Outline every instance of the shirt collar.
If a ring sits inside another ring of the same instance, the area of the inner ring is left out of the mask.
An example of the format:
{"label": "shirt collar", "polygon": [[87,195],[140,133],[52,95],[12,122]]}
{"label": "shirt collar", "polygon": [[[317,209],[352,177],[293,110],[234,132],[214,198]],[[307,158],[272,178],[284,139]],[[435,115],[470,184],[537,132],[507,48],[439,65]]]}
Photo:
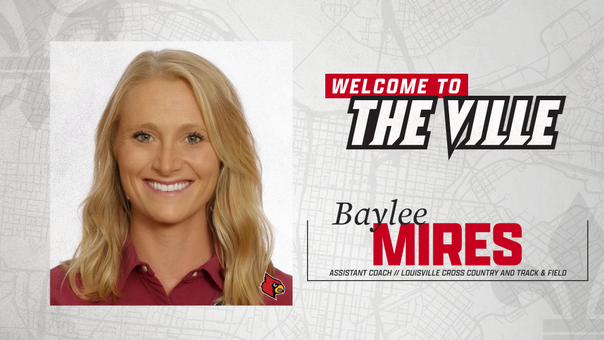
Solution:
{"label": "shirt collar", "polygon": [[126,242],[122,250],[122,261],[121,265],[119,279],[118,277],[117,287],[119,291],[123,291],[123,287],[130,273],[138,266],[142,264],[138,257],[131,241],[130,235],[128,235]]}
{"label": "shirt collar", "polygon": [[[126,242],[122,251],[122,260],[119,278],[118,277],[117,287],[119,291],[123,291],[124,284],[134,269],[139,266],[145,264],[139,260],[138,256],[132,243],[130,235],[128,235]],[[223,278],[221,274],[222,268],[218,260],[216,253],[214,253],[210,260],[201,266],[192,271],[205,271],[218,287],[223,291]],[[189,274],[185,277],[189,277]]]}

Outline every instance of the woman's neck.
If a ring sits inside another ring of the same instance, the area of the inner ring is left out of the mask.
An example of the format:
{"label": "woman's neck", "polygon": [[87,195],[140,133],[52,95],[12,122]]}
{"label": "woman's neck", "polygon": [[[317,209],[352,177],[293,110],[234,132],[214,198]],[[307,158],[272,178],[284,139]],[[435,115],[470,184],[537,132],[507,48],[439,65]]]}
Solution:
{"label": "woman's neck", "polygon": [[164,224],[152,221],[133,210],[130,227],[130,235],[139,260],[148,263],[163,286],[168,295],[187,273],[207,262],[213,255],[214,251],[212,235],[204,212],[177,224]]}

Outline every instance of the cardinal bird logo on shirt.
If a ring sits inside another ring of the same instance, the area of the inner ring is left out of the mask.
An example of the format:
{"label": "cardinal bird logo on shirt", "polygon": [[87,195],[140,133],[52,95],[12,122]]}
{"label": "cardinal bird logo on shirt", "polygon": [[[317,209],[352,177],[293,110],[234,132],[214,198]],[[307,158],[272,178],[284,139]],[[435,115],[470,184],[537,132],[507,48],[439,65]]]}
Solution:
{"label": "cardinal bird logo on shirt", "polygon": [[278,279],[274,278],[267,273],[265,273],[265,277],[260,287],[263,293],[267,295],[276,300],[276,295],[285,293],[285,288],[282,282]]}

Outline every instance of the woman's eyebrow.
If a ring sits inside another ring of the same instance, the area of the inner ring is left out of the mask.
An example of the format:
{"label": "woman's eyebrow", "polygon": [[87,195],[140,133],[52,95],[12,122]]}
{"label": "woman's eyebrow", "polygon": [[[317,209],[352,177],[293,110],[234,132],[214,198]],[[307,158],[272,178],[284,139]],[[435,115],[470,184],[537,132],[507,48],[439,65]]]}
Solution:
{"label": "woman's eyebrow", "polygon": [[155,124],[151,123],[144,123],[140,125],[137,125],[137,128],[141,128],[145,129],[156,130],[157,128],[157,126]]}
{"label": "woman's eyebrow", "polygon": [[179,130],[200,130],[204,132],[206,131],[205,127],[203,125],[199,124],[195,124],[191,123],[192,124],[184,124],[179,127]]}
{"label": "woman's eyebrow", "polygon": [[[179,125],[178,129],[179,131],[192,130],[201,130],[202,132],[206,132],[206,130],[204,126],[200,124],[190,123],[187,124]],[[153,123],[147,122],[136,126],[135,128],[140,129],[144,129],[155,130],[159,129],[157,125]]]}

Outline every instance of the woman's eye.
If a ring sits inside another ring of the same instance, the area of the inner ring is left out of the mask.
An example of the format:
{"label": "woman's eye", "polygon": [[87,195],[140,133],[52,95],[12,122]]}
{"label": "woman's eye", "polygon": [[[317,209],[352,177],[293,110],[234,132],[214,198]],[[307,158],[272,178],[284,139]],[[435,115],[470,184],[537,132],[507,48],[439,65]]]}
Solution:
{"label": "woman's eye", "polygon": [[190,134],[192,135],[188,135],[186,139],[188,143],[195,144],[201,142],[203,138],[202,137],[201,135],[197,134]]}
{"label": "woman's eye", "polygon": [[135,132],[134,138],[141,142],[150,142],[152,139],[151,135],[147,133],[143,132],[137,132],[136,134]]}

